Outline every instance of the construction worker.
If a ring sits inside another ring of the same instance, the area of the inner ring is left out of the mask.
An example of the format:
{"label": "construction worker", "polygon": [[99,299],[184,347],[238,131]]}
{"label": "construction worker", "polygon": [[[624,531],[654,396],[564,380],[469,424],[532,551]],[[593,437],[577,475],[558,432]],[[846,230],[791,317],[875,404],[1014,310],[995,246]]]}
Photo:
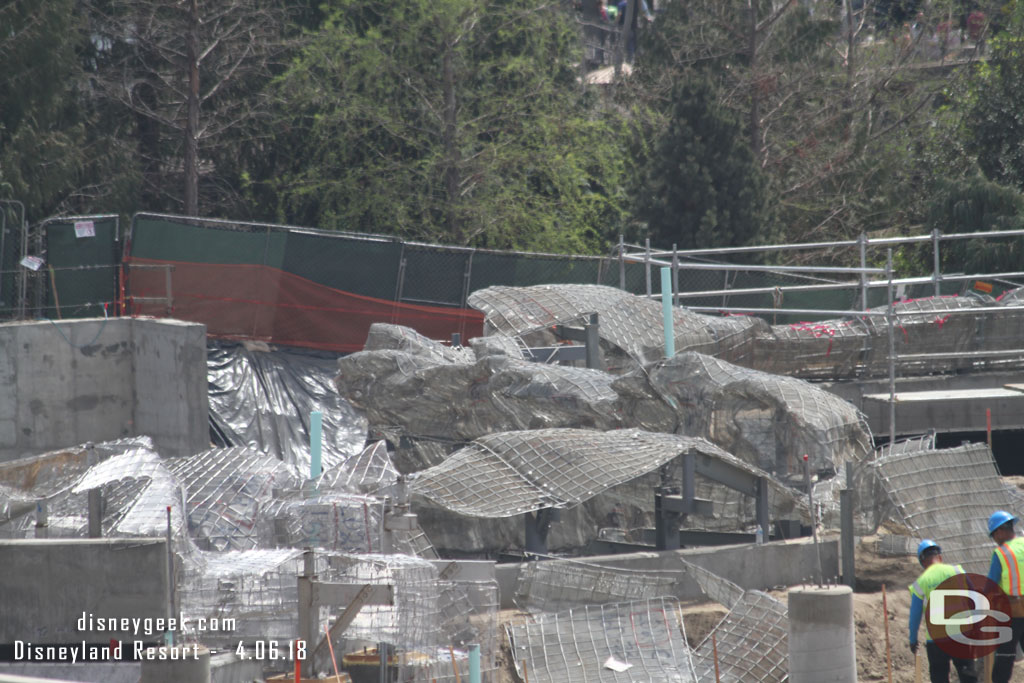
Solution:
{"label": "construction worker", "polygon": [[1010,513],[1000,510],[992,514],[988,521],[989,535],[997,545],[992,558],[988,578],[999,585],[1010,600],[1012,636],[1011,641],[999,645],[996,651],[992,675],[992,683],[1008,683],[1012,675],[1017,647],[1024,637],[1024,599],[1022,595],[1020,570],[1024,565],[1024,539],[1016,537],[1013,525],[1018,519]]}
{"label": "construction worker", "polygon": [[[965,572],[959,565],[953,566],[943,562],[940,548],[936,542],[925,538],[918,546],[917,553],[918,561],[925,570],[909,588],[911,595],[911,606],[909,620],[909,647],[916,657],[919,648],[918,631],[931,592],[942,583],[951,577]],[[945,652],[927,634],[926,649],[931,683],[950,683],[950,662],[955,667],[961,683],[977,683],[973,660],[955,658]]]}

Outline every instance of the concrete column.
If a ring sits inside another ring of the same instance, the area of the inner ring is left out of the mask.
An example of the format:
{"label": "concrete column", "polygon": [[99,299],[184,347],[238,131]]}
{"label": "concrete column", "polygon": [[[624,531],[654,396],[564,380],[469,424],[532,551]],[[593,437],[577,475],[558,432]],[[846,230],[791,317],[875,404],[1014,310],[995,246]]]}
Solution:
{"label": "concrete column", "polygon": [[140,683],[211,683],[210,654],[209,649],[197,644],[146,649],[141,665]]}
{"label": "concrete column", "polygon": [[791,588],[788,595],[790,683],[856,683],[857,679],[852,591],[848,586],[812,587]]}

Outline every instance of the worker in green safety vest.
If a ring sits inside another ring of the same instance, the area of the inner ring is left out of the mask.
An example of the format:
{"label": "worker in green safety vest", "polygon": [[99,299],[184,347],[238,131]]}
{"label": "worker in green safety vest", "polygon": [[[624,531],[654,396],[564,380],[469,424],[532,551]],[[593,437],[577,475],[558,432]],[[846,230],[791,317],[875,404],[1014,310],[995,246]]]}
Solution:
{"label": "worker in green safety vest", "polygon": [[[925,570],[909,588],[911,595],[911,606],[909,620],[909,643],[911,651],[917,656],[919,647],[918,636],[921,620],[927,605],[929,596],[935,588],[951,577],[965,572],[959,565],[953,566],[943,562],[940,548],[936,542],[926,538],[919,545],[917,551],[918,561]],[[955,667],[961,683],[977,683],[977,677],[975,673],[973,660],[956,658],[942,650],[928,634],[926,641],[926,652],[928,660],[930,681],[934,683],[949,683],[950,663]]]}
{"label": "worker in green safety vest", "polygon": [[992,683],[1008,683],[1012,675],[1017,647],[1024,639],[1024,594],[1022,590],[1021,570],[1024,566],[1024,539],[1016,537],[1013,525],[1019,519],[1010,513],[1000,510],[991,515],[988,522],[988,529],[990,536],[996,545],[989,571],[988,578],[999,585],[1009,598],[1012,633],[1012,639],[999,645],[996,651],[992,674]]}

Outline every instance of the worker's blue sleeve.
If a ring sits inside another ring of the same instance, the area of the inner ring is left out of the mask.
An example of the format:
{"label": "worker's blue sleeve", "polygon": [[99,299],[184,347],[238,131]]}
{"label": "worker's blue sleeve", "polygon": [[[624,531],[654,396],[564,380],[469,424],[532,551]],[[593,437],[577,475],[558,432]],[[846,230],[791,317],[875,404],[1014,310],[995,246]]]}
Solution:
{"label": "worker's blue sleeve", "polygon": [[918,642],[917,636],[923,612],[924,601],[916,595],[912,595],[909,620],[909,643],[914,644]]}
{"label": "worker's blue sleeve", "polygon": [[989,571],[987,577],[998,585],[1001,579],[1001,564],[997,554],[993,553]]}

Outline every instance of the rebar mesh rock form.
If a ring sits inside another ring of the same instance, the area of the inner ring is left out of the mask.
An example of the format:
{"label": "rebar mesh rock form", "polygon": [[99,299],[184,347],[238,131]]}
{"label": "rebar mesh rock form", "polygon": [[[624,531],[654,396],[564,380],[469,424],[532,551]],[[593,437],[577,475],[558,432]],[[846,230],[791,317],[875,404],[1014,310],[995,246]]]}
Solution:
{"label": "rebar mesh rock form", "polygon": [[[615,393],[611,388],[612,376],[597,370],[538,364],[501,356],[488,356],[471,365],[440,364],[427,358],[398,351],[373,351],[352,354],[338,361],[337,389],[342,396],[366,412],[372,431],[384,433],[397,441],[404,436],[453,445],[498,431],[551,427],[588,427],[610,429],[620,426],[614,407]],[[398,469],[420,469],[423,463],[405,462],[396,457]]]}
{"label": "rebar mesh rock form", "polygon": [[495,334],[484,337],[477,337],[469,340],[469,344],[477,360],[492,355],[502,355],[517,359],[523,359],[522,341],[517,337],[501,334]]}
{"label": "rebar mesh rock form", "polygon": [[448,346],[428,338],[408,327],[383,323],[373,323],[370,327],[364,349],[368,351],[379,350],[395,350],[421,356],[440,363],[472,363],[476,359],[472,349]]}
{"label": "rebar mesh rock form", "polygon": [[[521,677],[524,663],[528,666],[529,680],[534,683],[614,682],[687,683],[707,679],[697,678],[677,604],[668,597],[651,600],[583,607],[553,614],[545,614],[528,623],[507,627],[513,661]],[[606,666],[611,659],[628,667],[625,671],[616,671]]]}
{"label": "rebar mesh rock form", "polygon": [[602,565],[586,561],[556,558],[546,558],[542,560],[526,561],[520,564],[515,590],[514,602],[520,609],[534,613],[545,612],[556,612],[580,606],[644,600],[672,594],[681,575],[679,571],[640,571]]}
{"label": "rebar mesh rock form", "polygon": [[326,470],[321,477],[321,487],[334,491],[347,491],[356,493],[373,494],[397,484],[399,474],[388,453],[386,442],[381,440],[370,444],[358,455],[346,461],[343,465]]}
{"label": "rebar mesh rock form", "polygon": [[1019,497],[1011,493],[1001,480],[994,460],[986,444],[970,444],[955,448],[925,451],[898,452],[880,457],[875,463],[879,476],[905,524],[920,538],[932,538],[942,547],[944,560],[951,564],[961,564],[967,572],[986,574],[995,548],[987,533],[987,518],[994,510],[1007,510],[1018,516],[1024,513]]}
{"label": "rebar mesh rock form", "polygon": [[294,470],[276,457],[248,448],[210,449],[191,457],[168,461],[168,468],[186,488],[189,532],[202,550],[247,550],[274,545],[273,519],[266,514],[274,501],[274,491],[297,487],[301,482]]}
{"label": "rebar mesh rock form", "polygon": [[271,502],[262,514],[273,527],[273,542],[264,544],[295,548],[316,548],[334,552],[355,553],[381,552],[380,524],[383,513],[383,501],[374,497],[330,492],[318,493],[310,487],[289,498]]}
{"label": "rebar mesh rock form", "polygon": [[[468,299],[469,305],[485,313],[486,328],[511,336],[520,336],[556,325],[582,324],[593,313],[599,314],[599,338],[643,366],[664,356],[663,322],[660,302],[609,287],[597,285],[540,285],[530,287],[491,287],[474,292]],[[738,362],[751,357],[755,336],[768,331],[768,325],[760,319],[745,316],[726,318],[699,315],[677,307],[672,310],[676,351],[699,351]],[[607,363],[607,367],[614,367],[616,363]]]}
{"label": "rebar mesh rock form", "polygon": [[71,494],[85,494],[90,489],[102,487],[108,510],[103,524],[110,535],[163,535],[167,533],[168,519],[167,509],[171,507],[171,525],[174,536],[184,536],[186,527],[184,490],[177,478],[169,471],[156,453],[140,449],[129,453],[112,457],[90,468],[71,490]]}
{"label": "rebar mesh rock form", "polygon": [[812,471],[834,472],[843,461],[864,459],[872,450],[871,435],[865,418],[854,406],[838,397],[805,381],[749,369],[698,353],[681,353],[646,370],[646,375],[654,392],[675,408],[681,433],[705,438],[741,459],[784,480],[793,477],[803,480],[803,454],[808,455]]}
{"label": "rebar mesh rock form", "polygon": [[244,551],[229,551],[221,553],[201,553],[201,560],[187,568],[179,589],[182,617],[197,625],[199,619],[235,619],[234,628],[229,630],[208,630],[201,633],[185,633],[186,637],[198,637],[207,645],[234,648],[239,641],[276,639],[285,642],[295,637],[298,627],[298,594],[297,579],[302,567],[302,551],[290,549],[257,549]]}
{"label": "rebar mesh rock form", "polygon": [[[788,614],[785,604],[762,592],[750,590],[744,592],[730,607],[730,611],[693,652],[693,659],[698,681],[714,681],[716,674],[714,649],[717,649],[717,670],[721,683],[781,683],[788,679]],[[713,644],[711,639],[713,633],[715,640]]]}
{"label": "rebar mesh rock form", "polygon": [[591,498],[614,485],[626,482],[654,469],[689,449],[713,452],[718,450],[703,440],[634,430],[605,432],[571,429],[553,429],[498,433],[483,437],[454,453],[442,464],[410,477],[410,490],[460,514],[478,517],[507,517],[548,507],[559,508],[571,507]]}

